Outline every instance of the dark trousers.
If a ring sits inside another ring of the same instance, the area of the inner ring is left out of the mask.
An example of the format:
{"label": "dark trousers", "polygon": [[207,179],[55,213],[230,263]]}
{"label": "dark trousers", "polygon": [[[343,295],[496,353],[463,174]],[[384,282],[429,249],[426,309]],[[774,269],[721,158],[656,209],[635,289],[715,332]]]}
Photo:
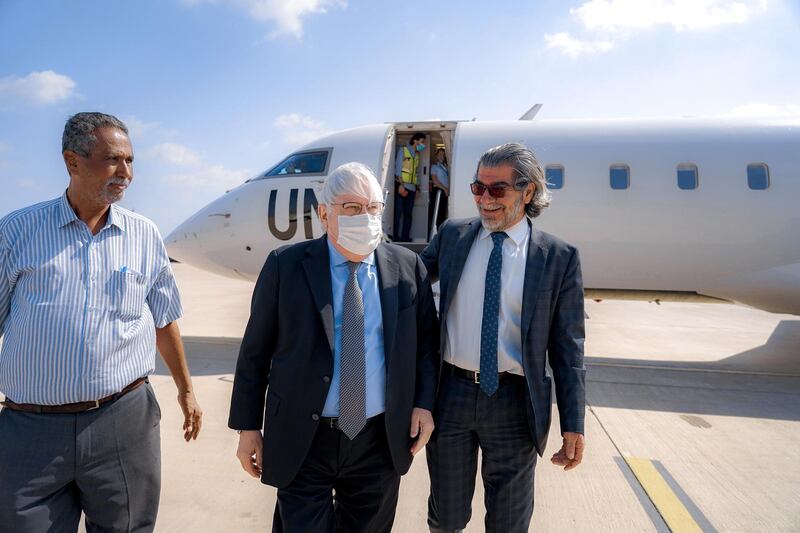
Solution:
{"label": "dark trousers", "polygon": [[320,424],[308,455],[296,477],[286,488],[278,489],[273,524],[273,533],[321,532],[390,532],[394,520],[399,490],[400,477],[394,469],[389,450],[383,416],[378,416],[352,441],[343,432]]}
{"label": "dark trousers", "polygon": [[514,377],[502,381],[496,393],[489,398],[473,381],[443,372],[441,386],[434,413],[436,428],[426,450],[431,486],[428,509],[428,523],[432,530],[452,531],[465,528],[471,517],[471,504],[476,480],[478,449],[482,452],[481,472],[485,491],[485,531],[507,533],[528,532],[534,505],[534,470],[537,456],[527,417],[530,399],[524,377]]}
{"label": "dark trousers", "polygon": [[0,530],[4,533],[51,532],[76,532],[82,511],[86,515],[86,532],[153,532],[160,496],[160,409],[148,382],[115,401],[94,410],[76,414],[41,414],[20,412],[5,408],[0,414]]}
{"label": "dark trousers", "polygon": [[[416,191],[411,191],[407,190],[408,194],[404,197],[399,194],[395,191],[394,221],[393,230],[394,242],[406,242],[410,241],[410,232],[412,221],[412,217]],[[402,230],[401,227],[401,217],[402,219]]]}

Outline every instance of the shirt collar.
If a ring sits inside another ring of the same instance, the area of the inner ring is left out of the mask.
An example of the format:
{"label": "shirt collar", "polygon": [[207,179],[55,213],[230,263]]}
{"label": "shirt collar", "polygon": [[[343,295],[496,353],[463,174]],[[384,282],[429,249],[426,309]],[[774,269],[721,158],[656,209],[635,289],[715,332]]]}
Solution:
{"label": "shirt collar", "polygon": [[[526,215],[523,219],[510,228],[504,230],[508,236],[517,246],[521,246],[528,240],[530,233],[530,223],[528,218]],[[480,239],[488,238],[492,233],[482,226],[479,236]]]}
{"label": "shirt collar", "polygon": [[[63,227],[79,219],[77,215],[68,200],[66,190],[59,201],[57,215],[59,228]],[[118,206],[111,204],[109,210],[107,221],[105,227],[115,226],[125,232],[125,223],[124,218]]]}
{"label": "shirt collar", "polygon": [[[346,264],[349,260],[344,257],[335,247],[329,238],[326,241],[328,246],[330,257],[330,262],[332,266],[338,266]],[[373,266],[375,261],[374,256],[374,252],[371,252],[366,258],[362,260],[362,262]]]}
{"label": "shirt collar", "polygon": [[124,232],[126,228],[125,218],[119,207],[114,204],[110,205],[109,213],[106,226],[115,226]]}
{"label": "shirt collar", "polygon": [[58,205],[57,216],[59,229],[78,219],[77,215],[68,202],[66,190],[61,197]]}

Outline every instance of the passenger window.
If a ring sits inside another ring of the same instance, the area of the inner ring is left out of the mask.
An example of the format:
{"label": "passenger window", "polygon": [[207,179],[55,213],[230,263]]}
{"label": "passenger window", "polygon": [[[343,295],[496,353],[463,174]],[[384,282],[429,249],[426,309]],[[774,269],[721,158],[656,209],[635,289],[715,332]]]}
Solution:
{"label": "passenger window", "polygon": [[548,188],[553,189],[559,189],[563,188],[564,182],[564,167],[560,165],[548,165],[545,170],[545,176]]}
{"label": "passenger window", "polygon": [[755,190],[766,190],[769,186],[769,173],[767,165],[763,163],[758,163],[756,164],[749,164],[747,167],[748,184],[750,189]]}
{"label": "passenger window", "polygon": [[277,177],[281,177],[317,175],[325,175],[327,172],[331,150],[319,150],[296,153],[291,155],[263,174],[255,179],[263,179]]}
{"label": "passenger window", "polygon": [[626,165],[612,165],[610,168],[610,185],[612,189],[621,190],[629,188],[630,182],[630,168]]}
{"label": "passenger window", "polygon": [[683,190],[692,190],[698,188],[698,170],[696,165],[692,164],[680,164],[677,168],[677,179],[678,187]]}

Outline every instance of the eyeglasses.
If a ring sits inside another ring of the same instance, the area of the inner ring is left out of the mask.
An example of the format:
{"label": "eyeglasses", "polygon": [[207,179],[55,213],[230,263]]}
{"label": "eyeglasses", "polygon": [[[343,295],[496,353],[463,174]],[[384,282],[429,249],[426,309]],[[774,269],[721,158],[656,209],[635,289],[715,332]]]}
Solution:
{"label": "eyeglasses", "polygon": [[488,190],[490,196],[494,198],[503,198],[508,190],[516,190],[518,191],[524,189],[530,181],[523,180],[517,181],[514,186],[512,186],[506,183],[501,183],[489,185],[484,184],[476,180],[470,184],[470,188],[473,195],[478,196],[482,196]]}
{"label": "eyeglasses", "polygon": [[335,203],[330,205],[340,206],[345,215],[350,216],[355,216],[361,214],[362,210],[366,209],[366,212],[371,215],[380,215],[384,209],[384,203],[376,201],[365,205],[357,202],[348,202],[337,204]]}

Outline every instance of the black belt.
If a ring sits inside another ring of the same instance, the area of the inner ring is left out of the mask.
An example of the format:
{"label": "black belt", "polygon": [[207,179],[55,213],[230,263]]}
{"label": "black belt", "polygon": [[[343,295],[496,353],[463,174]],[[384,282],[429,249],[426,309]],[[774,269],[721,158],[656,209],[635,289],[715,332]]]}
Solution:
{"label": "black belt", "polygon": [[115,401],[129,392],[131,392],[142,384],[149,381],[147,377],[142,377],[123,388],[120,392],[107,396],[98,400],[89,401],[58,405],[19,404],[14,402],[7,398],[4,402],[0,402],[0,405],[13,410],[24,412],[55,414],[71,414],[80,413],[96,409],[105,404]]}
{"label": "black belt", "polygon": [[[447,362],[443,362],[443,372],[455,376],[468,380],[476,384],[480,384],[480,372],[468,370],[458,367]],[[505,381],[515,379],[524,379],[524,377],[508,372],[498,372],[498,383],[502,383]]]}
{"label": "black belt", "polygon": [[[339,426],[339,417],[326,417],[322,416],[318,419],[321,426],[334,430],[341,431],[341,429]],[[384,413],[381,414],[368,418],[364,427],[362,430],[363,431],[367,429],[374,424],[384,419]]]}

